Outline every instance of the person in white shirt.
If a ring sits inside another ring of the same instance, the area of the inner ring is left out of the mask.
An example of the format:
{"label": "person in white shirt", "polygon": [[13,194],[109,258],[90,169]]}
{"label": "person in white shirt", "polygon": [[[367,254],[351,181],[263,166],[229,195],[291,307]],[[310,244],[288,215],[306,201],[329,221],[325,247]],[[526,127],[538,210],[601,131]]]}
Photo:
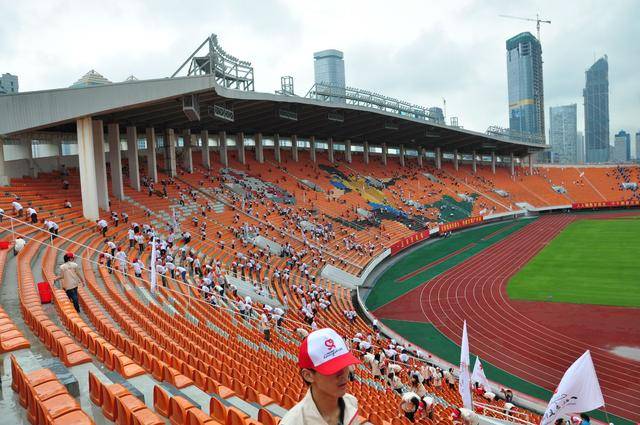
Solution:
{"label": "person in white shirt", "polygon": [[119,251],[115,254],[115,257],[118,261],[119,262],[118,266],[119,270],[123,273],[127,271],[127,256],[125,252],[121,250],[117,250]]}
{"label": "person in white shirt", "polygon": [[180,275],[183,281],[185,282],[187,281],[186,278],[187,270],[185,267],[181,266],[177,266],[176,269],[177,271]]}
{"label": "person in white shirt", "polygon": [[471,425],[479,425],[479,418],[477,414],[471,410],[464,408],[457,408],[453,413],[452,418],[454,424]]}
{"label": "person in white shirt", "polygon": [[142,274],[142,264],[137,258],[133,263],[133,267],[135,275],[137,278],[141,278]]}
{"label": "person in white shirt", "polygon": [[138,245],[138,250],[141,255],[144,251],[145,245],[144,241],[144,237],[142,234],[138,234],[135,236],[135,240]]}
{"label": "person in white shirt", "polygon": [[167,282],[165,272],[166,274],[166,268],[161,264],[157,264],[156,267],[156,273],[161,276],[161,279],[163,287],[165,287],[167,286]]}
{"label": "person in white shirt", "polygon": [[19,252],[23,249],[26,243],[24,239],[20,236],[15,239],[14,244],[13,251],[15,256],[16,255],[17,256]]}
{"label": "person in white shirt", "polygon": [[37,214],[36,210],[31,206],[29,206],[26,211],[26,217],[31,219],[32,224],[37,224],[38,221]]}
{"label": "person in white shirt", "polygon": [[132,228],[128,229],[128,233],[129,247],[130,249],[134,248],[135,244],[135,233]]}
{"label": "person in white shirt", "polygon": [[46,220],[45,219],[44,224],[47,229],[51,234],[51,236],[53,240],[57,236],[59,231],[59,227],[56,223],[51,220]]}
{"label": "person in white shirt", "polygon": [[241,316],[245,317],[246,313],[246,306],[242,299],[237,302],[237,307],[239,312]]}
{"label": "person in white shirt", "polygon": [[[171,279],[175,279],[175,273],[176,267],[174,263],[170,261],[167,261],[165,265],[171,277]],[[168,258],[170,258],[169,256]]]}
{"label": "person in white shirt", "polygon": [[106,220],[102,219],[100,219],[96,221],[98,229],[101,232],[103,237],[106,237],[106,233],[108,228],[108,224]]}
{"label": "person in white shirt", "polygon": [[115,243],[113,241],[109,240],[108,240],[104,242],[106,243],[106,244],[111,253],[111,255],[115,256],[115,252],[117,247]]}
{"label": "person in white shirt", "polygon": [[11,203],[11,204],[13,208],[14,212],[18,217],[22,216],[23,212],[23,208],[21,204],[15,200]]}

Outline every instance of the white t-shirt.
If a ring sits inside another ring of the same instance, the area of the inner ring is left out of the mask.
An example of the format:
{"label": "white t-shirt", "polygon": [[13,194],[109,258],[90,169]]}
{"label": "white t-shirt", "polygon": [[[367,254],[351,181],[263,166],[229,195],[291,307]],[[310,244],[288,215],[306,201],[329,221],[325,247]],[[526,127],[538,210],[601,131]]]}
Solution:
{"label": "white t-shirt", "polygon": [[97,224],[100,228],[106,228],[108,225],[107,221],[103,220],[105,219],[100,219]]}
{"label": "white t-shirt", "polygon": [[14,250],[15,248],[16,252],[20,252],[25,245],[26,244],[25,240],[21,238],[17,238],[14,243]]}

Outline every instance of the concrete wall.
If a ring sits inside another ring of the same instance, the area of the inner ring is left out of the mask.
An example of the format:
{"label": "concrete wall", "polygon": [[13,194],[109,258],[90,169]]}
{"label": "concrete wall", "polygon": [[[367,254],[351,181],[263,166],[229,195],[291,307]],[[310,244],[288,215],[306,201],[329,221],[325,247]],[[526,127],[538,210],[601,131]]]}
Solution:
{"label": "concrete wall", "polygon": [[[59,170],[61,165],[63,164],[68,168],[77,168],[79,164],[78,161],[78,156],[72,156],[53,157],[39,158],[35,158],[33,161],[38,165],[34,168],[38,173],[43,172],[50,172],[54,170]],[[31,175],[31,168],[28,159],[19,159],[21,160],[5,161],[5,169],[8,177],[13,178],[18,178]]]}

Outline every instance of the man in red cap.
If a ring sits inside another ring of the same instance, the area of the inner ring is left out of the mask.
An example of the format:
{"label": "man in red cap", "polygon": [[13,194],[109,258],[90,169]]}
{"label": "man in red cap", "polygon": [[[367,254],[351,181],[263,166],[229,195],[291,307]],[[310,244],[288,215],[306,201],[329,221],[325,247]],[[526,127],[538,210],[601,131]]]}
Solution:
{"label": "man in red cap", "polygon": [[359,425],[357,399],[353,396],[346,393],[349,380],[350,366],[361,363],[348,349],[343,339],[333,329],[323,328],[310,333],[303,341],[299,350],[298,364],[301,369],[302,378],[309,388],[307,395],[283,417],[279,425]]}
{"label": "man in red cap", "polygon": [[60,275],[54,277],[54,280],[62,279],[62,287],[65,291],[68,297],[72,302],[77,312],[80,312],[80,308],[78,300],[78,286],[84,282],[84,279],[80,272],[80,267],[74,261],[74,254],[71,252],[67,252],[64,256],[64,263],[59,267]]}

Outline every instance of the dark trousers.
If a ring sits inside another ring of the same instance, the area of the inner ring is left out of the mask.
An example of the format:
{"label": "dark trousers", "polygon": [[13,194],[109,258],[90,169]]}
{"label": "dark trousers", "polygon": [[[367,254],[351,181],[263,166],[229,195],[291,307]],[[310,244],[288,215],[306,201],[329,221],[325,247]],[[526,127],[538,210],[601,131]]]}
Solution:
{"label": "dark trousers", "polygon": [[66,293],[68,297],[72,302],[76,311],[80,313],[80,308],[78,298],[78,291],[77,287],[75,288],[65,290]]}

